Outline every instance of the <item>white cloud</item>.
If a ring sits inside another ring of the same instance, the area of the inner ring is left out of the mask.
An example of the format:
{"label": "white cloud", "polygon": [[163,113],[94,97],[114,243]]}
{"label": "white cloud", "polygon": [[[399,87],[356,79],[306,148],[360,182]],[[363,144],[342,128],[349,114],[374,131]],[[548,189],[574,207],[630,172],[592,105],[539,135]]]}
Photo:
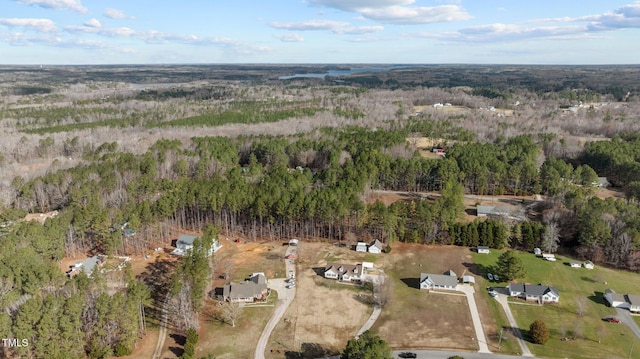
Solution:
{"label": "white cloud", "polygon": [[437,34],[433,33],[422,33],[417,36],[429,38],[470,43],[481,43],[515,41],[534,39],[572,39],[593,38],[600,33],[622,29],[640,29],[640,1],[634,4],[626,5],[614,10],[601,14],[578,17],[567,17],[536,19],[530,20],[523,24],[506,24],[496,23],[464,28],[454,32]]}
{"label": "white cloud", "polygon": [[85,22],[84,21],[84,25],[88,27],[99,28],[102,26],[98,19],[93,18],[89,20]]}
{"label": "white cloud", "polygon": [[134,30],[127,27],[111,28],[106,28],[87,25],[86,23],[82,26],[68,26],[64,27],[64,31],[71,33],[91,33],[111,37],[127,37],[132,36],[137,34],[138,32]]}
{"label": "white cloud", "polygon": [[415,3],[415,0],[309,0],[312,5],[328,7],[350,12],[354,12],[360,14],[363,18],[384,23],[399,24],[426,24],[440,22],[447,22],[467,20],[473,17],[460,6],[450,4],[458,1],[446,1],[450,5],[442,5],[430,7],[420,6],[409,6]]}
{"label": "white cloud", "polygon": [[277,35],[274,36],[283,42],[304,42],[304,38],[300,35],[295,33],[291,34]]}
{"label": "white cloud", "polygon": [[366,34],[381,31],[385,28],[381,26],[354,26],[347,22],[327,20],[308,20],[310,21],[298,22],[289,22],[285,23],[277,22],[272,22],[268,24],[273,28],[293,31],[330,31],[339,34]]}
{"label": "white cloud", "polygon": [[103,12],[104,16],[105,16],[112,19],[132,19],[135,17],[131,16],[130,16],[123,12],[123,11],[112,8],[108,8]]}
{"label": "white cloud", "polygon": [[333,31],[351,25],[347,22],[344,22],[328,20],[308,20],[310,21],[298,22],[289,22],[285,23],[277,22],[273,22],[269,23],[270,26],[277,29],[281,29],[295,31],[305,31],[322,30]]}
{"label": "white cloud", "polygon": [[416,0],[311,0],[308,2],[313,5],[338,9],[346,11],[357,12],[361,9],[367,8],[370,9],[380,9],[395,6],[408,5],[414,3]]}
{"label": "white cloud", "polygon": [[408,7],[394,6],[381,9],[374,9],[370,8],[360,9],[359,12],[363,17],[384,23],[403,24],[424,24],[442,22],[450,22],[454,21],[467,20],[473,18],[462,7],[455,5],[444,5],[433,7]]}
{"label": "white cloud", "polygon": [[55,23],[49,19],[31,18],[0,18],[0,24],[10,27],[18,27],[35,30],[41,32],[51,33],[52,32],[56,32],[57,30]]}
{"label": "white cloud", "polygon": [[70,10],[75,11],[81,13],[87,13],[88,9],[81,4],[80,0],[17,0],[24,4],[30,5],[34,5],[39,6],[45,8],[57,10]]}

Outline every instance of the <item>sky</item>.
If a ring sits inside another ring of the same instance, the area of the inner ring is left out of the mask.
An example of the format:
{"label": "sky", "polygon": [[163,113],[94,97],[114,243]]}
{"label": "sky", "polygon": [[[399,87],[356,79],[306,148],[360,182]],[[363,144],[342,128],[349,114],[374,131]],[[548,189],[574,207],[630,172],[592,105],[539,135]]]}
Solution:
{"label": "sky", "polygon": [[535,0],[219,0],[0,0],[0,64],[26,65],[123,64],[274,63],[347,63],[439,64],[448,63],[487,64],[640,64],[640,0]]}

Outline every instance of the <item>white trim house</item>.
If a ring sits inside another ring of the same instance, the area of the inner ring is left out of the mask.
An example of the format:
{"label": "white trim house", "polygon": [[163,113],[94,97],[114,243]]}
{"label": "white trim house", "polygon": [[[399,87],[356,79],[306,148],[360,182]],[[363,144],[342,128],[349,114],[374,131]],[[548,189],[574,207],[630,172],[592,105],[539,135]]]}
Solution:
{"label": "white trim house", "polygon": [[[458,280],[453,271],[449,271],[444,274],[437,274],[421,273],[419,285],[419,288],[429,290],[435,289],[450,290],[455,290],[458,283]],[[453,275],[445,274],[449,272],[454,274]]]}
{"label": "white trim house", "polygon": [[329,264],[325,267],[324,274],[324,278],[334,279],[342,281],[349,281],[356,282],[362,280],[363,270],[362,264],[358,264],[354,265],[348,264],[333,263]]}
{"label": "white trim house", "polygon": [[[195,239],[199,238],[201,237],[190,235],[180,235],[176,242],[176,249],[171,252],[171,254],[178,255],[185,255],[187,251],[193,248],[194,243]],[[214,253],[222,247],[219,243],[218,239],[214,237],[211,249],[209,251],[209,256]]]}
{"label": "white trim house", "polygon": [[516,283],[510,283],[507,287],[510,296],[524,299],[527,301],[534,301],[540,303],[559,303],[559,293],[556,287],[541,285],[522,284]]}

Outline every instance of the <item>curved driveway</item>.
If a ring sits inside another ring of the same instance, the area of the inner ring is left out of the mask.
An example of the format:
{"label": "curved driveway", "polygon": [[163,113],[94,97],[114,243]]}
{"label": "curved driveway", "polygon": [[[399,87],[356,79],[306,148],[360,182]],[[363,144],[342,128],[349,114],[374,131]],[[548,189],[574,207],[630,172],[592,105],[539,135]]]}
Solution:
{"label": "curved driveway", "polygon": [[[255,359],[265,359],[264,355],[269,338],[273,330],[283,316],[295,296],[296,288],[286,289],[286,278],[270,279],[269,282],[269,288],[276,291],[278,294],[278,301],[276,305],[276,310],[265,327],[259,339],[254,356]],[[295,259],[285,259],[286,274],[289,278],[292,274],[295,278]],[[286,255],[294,254],[298,251],[296,246],[289,246],[286,251]]]}

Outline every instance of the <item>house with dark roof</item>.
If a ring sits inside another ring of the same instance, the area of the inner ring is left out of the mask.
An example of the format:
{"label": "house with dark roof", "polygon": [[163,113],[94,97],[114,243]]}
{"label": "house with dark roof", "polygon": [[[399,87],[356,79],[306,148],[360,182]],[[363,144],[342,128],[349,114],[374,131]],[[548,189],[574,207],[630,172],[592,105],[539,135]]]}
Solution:
{"label": "house with dark roof", "polygon": [[451,290],[455,290],[458,283],[458,279],[456,275],[453,271],[449,270],[443,274],[437,274],[421,273],[419,285],[419,288],[429,290],[436,289]]}
{"label": "house with dark roof", "polygon": [[605,291],[604,297],[606,301],[611,307],[628,309],[629,311],[637,313],[640,312],[640,295],[623,294],[619,294],[610,288]]}
{"label": "house with dark roof", "polygon": [[231,302],[250,302],[266,300],[268,293],[267,280],[264,273],[254,273],[249,279],[239,283],[230,282],[230,283],[224,285],[223,290],[223,300]]}
{"label": "house with dark roof", "polygon": [[510,296],[520,298],[529,301],[534,301],[540,303],[559,303],[559,293],[557,288],[552,286],[511,283],[507,287]]}
{"label": "house with dark roof", "polygon": [[333,263],[326,266],[324,272],[324,278],[335,279],[342,281],[349,281],[356,282],[362,280],[363,270],[362,264],[358,264],[354,265],[348,264]]}

